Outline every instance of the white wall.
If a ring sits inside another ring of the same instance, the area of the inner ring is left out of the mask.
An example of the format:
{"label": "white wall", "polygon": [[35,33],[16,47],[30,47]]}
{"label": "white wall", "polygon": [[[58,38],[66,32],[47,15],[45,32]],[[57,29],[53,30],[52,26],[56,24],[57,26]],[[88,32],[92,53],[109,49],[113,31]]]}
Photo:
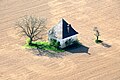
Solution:
{"label": "white wall", "polygon": [[[64,48],[67,47],[65,43],[67,40],[72,39],[75,41],[77,40],[77,35],[73,35],[73,36],[63,39],[57,39],[57,41],[59,41],[61,46],[60,47],[60,48]],[[71,42],[71,44],[72,44],[72,43]]]}

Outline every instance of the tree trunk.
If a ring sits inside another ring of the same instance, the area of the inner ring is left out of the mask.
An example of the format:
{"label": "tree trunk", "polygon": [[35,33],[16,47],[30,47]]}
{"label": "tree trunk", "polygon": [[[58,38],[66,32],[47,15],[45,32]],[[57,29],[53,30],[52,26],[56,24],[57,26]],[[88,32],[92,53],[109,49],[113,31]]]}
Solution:
{"label": "tree trunk", "polygon": [[97,41],[99,38],[99,36],[97,36]]}
{"label": "tree trunk", "polygon": [[29,45],[32,45],[32,40],[33,42],[32,38],[30,38]]}

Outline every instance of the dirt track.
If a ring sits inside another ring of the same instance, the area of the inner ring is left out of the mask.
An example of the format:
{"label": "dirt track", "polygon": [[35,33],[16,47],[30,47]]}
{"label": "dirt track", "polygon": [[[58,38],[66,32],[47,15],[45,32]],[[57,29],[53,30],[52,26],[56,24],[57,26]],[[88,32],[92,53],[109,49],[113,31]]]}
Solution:
{"label": "dirt track", "polygon": [[[46,0],[0,0],[0,80],[120,80],[120,0],[50,0],[52,1]],[[24,37],[20,38],[16,33],[17,33],[14,28],[15,24],[14,26],[15,21],[25,15],[29,15],[40,16],[44,17],[48,19],[48,22],[47,27],[49,28],[56,24],[61,18],[63,18],[74,26],[75,30],[77,30],[79,33],[78,37],[81,43],[82,43],[86,46],[89,47],[89,51],[90,55],[83,53],[78,53],[71,55],[66,56],[62,58],[51,58],[43,56],[44,57],[37,56],[22,48],[21,47],[24,43]],[[101,45],[98,45],[94,43],[94,38],[95,40],[93,29],[96,25],[99,29],[101,33],[101,38],[103,41],[111,46],[110,48],[106,48]]]}

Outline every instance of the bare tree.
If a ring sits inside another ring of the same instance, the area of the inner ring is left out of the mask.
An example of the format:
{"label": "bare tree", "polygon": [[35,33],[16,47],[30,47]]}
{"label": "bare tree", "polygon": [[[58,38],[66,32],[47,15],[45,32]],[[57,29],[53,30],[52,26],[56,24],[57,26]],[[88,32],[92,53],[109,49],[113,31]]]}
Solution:
{"label": "bare tree", "polygon": [[103,41],[99,40],[100,33],[97,27],[94,27],[93,31],[95,31],[95,34],[93,34],[97,37],[96,38],[95,42],[97,43],[101,43]]}
{"label": "bare tree", "polygon": [[47,30],[46,25],[46,19],[42,18],[36,18],[32,16],[25,16],[25,17],[16,22],[16,27],[21,29],[19,29],[20,31],[20,33],[26,36],[30,39],[29,44],[30,46],[32,43],[32,41],[35,41],[39,39],[43,39],[42,38],[46,31]]}
{"label": "bare tree", "polygon": [[97,27],[94,27],[93,31],[97,32],[94,34],[96,36],[96,40],[98,40],[100,35],[100,34]]}

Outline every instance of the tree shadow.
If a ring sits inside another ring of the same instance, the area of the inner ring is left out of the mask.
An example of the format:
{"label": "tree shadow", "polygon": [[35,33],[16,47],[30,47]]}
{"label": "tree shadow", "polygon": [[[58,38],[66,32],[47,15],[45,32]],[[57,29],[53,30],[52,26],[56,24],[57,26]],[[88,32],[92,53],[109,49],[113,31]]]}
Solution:
{"label": "tree shadow", "polygon": [[90,55],[91,54],[87,51],[89,51],[89,47],[86,46],[81,44],[74,44],[69,46],[65,48],[64,49],[64,50],[73,54],[78,53],[86,53]]}
{"label": "tree shadow", "polygon": [[39,48],[35,49],[34,48],[34,53],[37,53],[34,55],[41,56],[47,56],[51,58],[61,58],[67,54],[64,52],[58,52],[47,50],[43,50]]}
{"label": "tree shadow", "polygon": [[112,46],[104,42],[101,43],[101,44],[103,47],[110,48]]}

